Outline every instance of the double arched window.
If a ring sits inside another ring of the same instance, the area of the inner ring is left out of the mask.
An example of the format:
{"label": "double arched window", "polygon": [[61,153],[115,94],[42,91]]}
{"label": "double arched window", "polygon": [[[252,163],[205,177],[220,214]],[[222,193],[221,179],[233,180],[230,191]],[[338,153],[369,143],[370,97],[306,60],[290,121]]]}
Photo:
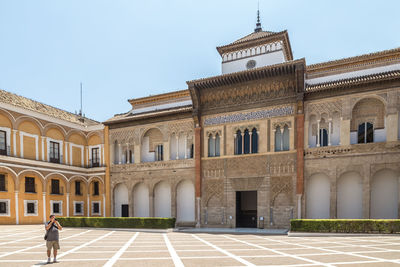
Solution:
{"label": "double arched window", "polygon": [[364,122],[364,123],[359,124],[358,129],[358,143],[370,143],[374,142],[374,128],[372,123],[368,122]]}
{"label": "double arched window", "polygon": [[251,129],[253,130],[245,129],[242,134],[242,130],[237,130],[235,134],[234,147],[234,154],[237,155],[243,154],[258,153],[258,133],[256,128]]}
{"label": "double arched window", "polygon": [[217,134],[216,133],[214,137],[211,133],[208,137],[208,157],[216,157],[220,156],[220,137],[218,133]]}
{"label": "double arched window", "polygon": [[289,128],[286,124],[283,128],[283,129],[279,126],[278,125],[275,129],[275,150],[276,152],[283,151],[289,151],[290,147],[289,136],[290,136],[289,132]]}

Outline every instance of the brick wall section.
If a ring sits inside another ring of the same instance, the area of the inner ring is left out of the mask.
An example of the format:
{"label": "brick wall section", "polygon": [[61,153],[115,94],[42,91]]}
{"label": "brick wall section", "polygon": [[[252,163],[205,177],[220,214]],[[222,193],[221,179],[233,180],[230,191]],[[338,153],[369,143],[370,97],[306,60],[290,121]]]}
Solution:
{"label": "brick wall section", "polygon": [[195,130],[195,140],[194,144],[195,148],[195,153],[194,157],[195,161],[195,179],[196,183],[195,187],[196,193],[196,197],[201,197],[201,146],[201,127],[196,127]]}
{"label": "brick wall section", "polygon": [[303,194],[304,190],[304,171],[303,173],[304,167],[304,114],[302,113],[303,114],[298,114],[296,115],[297,133],[297,184],[296,186],[297,190],[297,194]]}

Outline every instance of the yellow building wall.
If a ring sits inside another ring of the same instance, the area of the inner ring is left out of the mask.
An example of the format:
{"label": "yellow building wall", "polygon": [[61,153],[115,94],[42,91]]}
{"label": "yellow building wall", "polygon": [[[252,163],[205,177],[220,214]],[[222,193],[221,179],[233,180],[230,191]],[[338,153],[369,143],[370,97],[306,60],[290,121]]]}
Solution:
{"label": "yellow building wall", "polygon": [[[67,205],[66,200],[67,186],[64,180],[60,178],[53,177],[53,178],[47,180],[47,184],[46,207],[46,219],[47,217],[48,219],[51,214],[51,201],[62,201],[62,215],[60,216],[67,216]],[[51,180],[54,179],[59,180],[60,185],[60,189],[61,195],[51,194]]]}
{"label": "yellow building wall", "polygon": [[72,150],[72,164],[73,166],[77,166],[81,167],[82,165],[82,149],[78,147],[74,147],[73,145]]}
{"label": "yellow building wall", "polygon": [[4,174],[6,178],[6,188],[7,192],[0,192],[0,199],[8,199],[10,200],[9,204],[9,208],[10,216],[0,216],[0,224],[14,224],[16,223],[15,208],[15,188],[14,181],[11,175],[5,172],[0,172],[0,174]]}
{"label": "yellow building wall", "polygon": [[[103,204],[104,206],[103,199],[103,195],[104,191],[103,184],[99,179],[93,179],[89,185],[89,195],[90,193],[89,199],[90,203],[89,208],[90,206],[89,214],[90,216],[97,217],[102,217],[103,215]],[[101,202],[100,207],[100,214],[102,215],[93,215],[92,212],[92,201],[99,201]],[[97,181],[99,182],[99,195],[94,196],[94,182]]]}
{"label": "yellow building wall", "polygon": [[[70,201],[69,214],[70,216],[74,216],[74,201],[82,201],[84,202],[84,206],[83,210],[84,212],[83,214],[85,215],[76,215],[79,216],[86,216],[87,212],[87,185],[85,180],[81,179],[75,179],[71,181],[70,182]],[[76,195],[75,186],[75,181],[79,181],[82,183],[80,184],[81,190],[81,194],[83,195]]]}
{"label": "yellow building wall", "polygon": [[35,138],[27,136],[23,136],[23,150],[24,158],[29,159],[35,160],[36,158],[36,145]]}
{"label": "yellow building wall", "polygon": [[105,125],[104,132],[104,152],[106,169],[106,173],[104,179],[104,183],[106,198],[106,216],[111,216],[111,196],[110,192],[111,188],[110,177],[110,172],[109,168],[110,164],[110,154],[109,147],[110,149],[109,140],[109,127]]}

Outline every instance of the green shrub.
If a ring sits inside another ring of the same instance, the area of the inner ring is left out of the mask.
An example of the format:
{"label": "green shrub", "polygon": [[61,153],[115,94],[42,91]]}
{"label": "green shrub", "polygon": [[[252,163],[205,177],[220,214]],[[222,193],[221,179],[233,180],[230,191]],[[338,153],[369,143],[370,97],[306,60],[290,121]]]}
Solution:
{"label": "green shrub", "polygon": [[313,232],[326,233],[330,232],[333,233],[385,233],[389,234],[394,233],[400,233],[400,219],[386,219],[388,220],[380,219],[292,219],[291,222],[291,232]]}
{"label": "green shrub", "polygon": [[57,219],[63,227],[86,227],[109,228],[131,228],[162,229],[173,228],[175,225],[175,218],[152,218],[130,217],[57,217]]}

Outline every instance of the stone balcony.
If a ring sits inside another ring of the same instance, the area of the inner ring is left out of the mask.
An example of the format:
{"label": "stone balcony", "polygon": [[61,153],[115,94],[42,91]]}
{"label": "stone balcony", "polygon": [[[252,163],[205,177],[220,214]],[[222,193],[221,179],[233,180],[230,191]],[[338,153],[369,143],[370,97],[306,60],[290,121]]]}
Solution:
{"label": "stone balcony", "polygon": [[111,164],[111,172],[115,172],[136,171],[159,170],[176,169],[189,168],[193,168],[195,167],[195,163],[194,159],[182,159],[178,160],[159,161],[149,162],[134,163],[124,164]]}
{"label": "stone balcony", "polygon": [[342,146],[334,146],[318,147],[305,149],[305,159],[324,158],[335,157],[348,156],[365,155],[385,153],[385,154],[390,153],[400,153],[400,141],[396,141],[392,142],[369,143],[365,144],[357,144]]}

